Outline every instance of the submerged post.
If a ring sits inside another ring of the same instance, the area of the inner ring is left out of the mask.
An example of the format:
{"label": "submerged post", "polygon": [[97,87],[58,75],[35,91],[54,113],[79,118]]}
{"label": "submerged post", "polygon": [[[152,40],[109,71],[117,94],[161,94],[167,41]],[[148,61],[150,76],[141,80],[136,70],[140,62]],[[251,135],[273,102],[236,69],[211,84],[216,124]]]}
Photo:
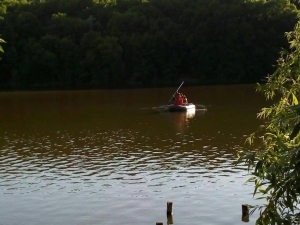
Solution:
{"label": "submerged post", "polygon": [[156,222],[156,225],[163,225],[163,222]]}
{"label": "submerged post", "polygon": [[167,214],[167,225],[171,225],[174,224],[173,219],[173,218],[172,214]]}
{"label": "submerged post", "polygon": [[243,214],[242,217],[242,221],[245,222],[249,222],[249,215],[247,214]]}
{"label": "submerged post", "polygon": [[171,215],[172,213],[172,208],[173,202],[167,202],[167,215]]}

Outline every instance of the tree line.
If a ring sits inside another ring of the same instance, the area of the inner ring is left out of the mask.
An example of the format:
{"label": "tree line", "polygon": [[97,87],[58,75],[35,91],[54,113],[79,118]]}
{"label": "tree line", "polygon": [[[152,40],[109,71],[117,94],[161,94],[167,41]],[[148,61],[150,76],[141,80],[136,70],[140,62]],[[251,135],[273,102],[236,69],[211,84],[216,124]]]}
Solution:
{"label": "tree line", "polygon": [[289,47],[284,33],[293,29],[298,19],[299,12],[296,5],[287,0],[5,0],[0,3],[0,31],[6,43],[2,45],[5,52],[0,63],[0,89],[65,89],[88,88],[113,88],[176,85],[181,80],[194,84],[204,84],[251,83],[259,81],[274,71],[274,65],[281,49]]}

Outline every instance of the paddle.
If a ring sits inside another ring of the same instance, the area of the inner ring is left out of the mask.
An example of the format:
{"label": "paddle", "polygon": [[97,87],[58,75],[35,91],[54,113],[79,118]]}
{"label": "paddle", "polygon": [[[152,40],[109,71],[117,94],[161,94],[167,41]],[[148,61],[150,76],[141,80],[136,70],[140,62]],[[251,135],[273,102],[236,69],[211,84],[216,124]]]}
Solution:
{"label": "paddle", "polygon": [[[160,111],[160,110],[164,110],[165,108],[169,106],[170,105],[161,105],[163,106],[156,107],[152,107],[152,109]],[[183,81],[175,92],[171,98],[168,102],[169,103],[172,99],[174,96],[178,91],[183,84],[185,82]]]}
{"label": "paddle", "polygon": [[184,82],[184,80],[175,92],[171,98],[168,102],[169,103],[172,99],[176,93],[177,93],[181,86],[182,86]]}
{"label": "paddle", "polygon": [[206,109],[205,105],[201,104],[195,104],[196,108],[199,109],[205,109],[206,111]]}
{"label": "paddle", "polygon": [[163,106],[156,107],[152,107],[152,109],[159,111],[161,111],[165,109],[165,108],[169,106],[167,105],[161,105]]}

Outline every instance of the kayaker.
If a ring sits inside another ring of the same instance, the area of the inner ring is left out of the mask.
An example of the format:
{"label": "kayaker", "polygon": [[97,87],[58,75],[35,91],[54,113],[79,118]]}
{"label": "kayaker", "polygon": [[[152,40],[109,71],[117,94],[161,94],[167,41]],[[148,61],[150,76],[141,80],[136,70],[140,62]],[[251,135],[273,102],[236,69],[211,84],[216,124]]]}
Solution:
{"label": "kayaker", "polygon": [[174,100],[173,104],[176,105],[182,105],[184,103],[184,99],[182,94],[181,93],[177,93]]}
{"label": "kayaker", "polygon": [[183,102],[184,104],[188,104],[188,101],[186,96],[182,94],[183,100]]}

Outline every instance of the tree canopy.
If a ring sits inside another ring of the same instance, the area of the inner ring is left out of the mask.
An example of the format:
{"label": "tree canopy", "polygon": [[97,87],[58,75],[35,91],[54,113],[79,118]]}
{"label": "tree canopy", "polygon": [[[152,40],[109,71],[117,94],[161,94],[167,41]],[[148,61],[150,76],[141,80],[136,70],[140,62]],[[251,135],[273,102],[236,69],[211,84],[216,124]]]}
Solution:
{"label": "tree canopy", "polygon": [[0,89],[63,88],[106,88],[152,86],[178,84],[178,81],[183,79],[188,83],[200,84],[211,83],[253,83],[273,72],[278,53],[282,47],[286,48],[288,44],[284,36],[284,32],[292,30],[298,19],[299,12],[294,4],[286,0],[149,0],[5,0],[0,3],[0,29],[7,44],[3,47],[6,53],[0,64],[1,73],[0,78],[1,82]]}

